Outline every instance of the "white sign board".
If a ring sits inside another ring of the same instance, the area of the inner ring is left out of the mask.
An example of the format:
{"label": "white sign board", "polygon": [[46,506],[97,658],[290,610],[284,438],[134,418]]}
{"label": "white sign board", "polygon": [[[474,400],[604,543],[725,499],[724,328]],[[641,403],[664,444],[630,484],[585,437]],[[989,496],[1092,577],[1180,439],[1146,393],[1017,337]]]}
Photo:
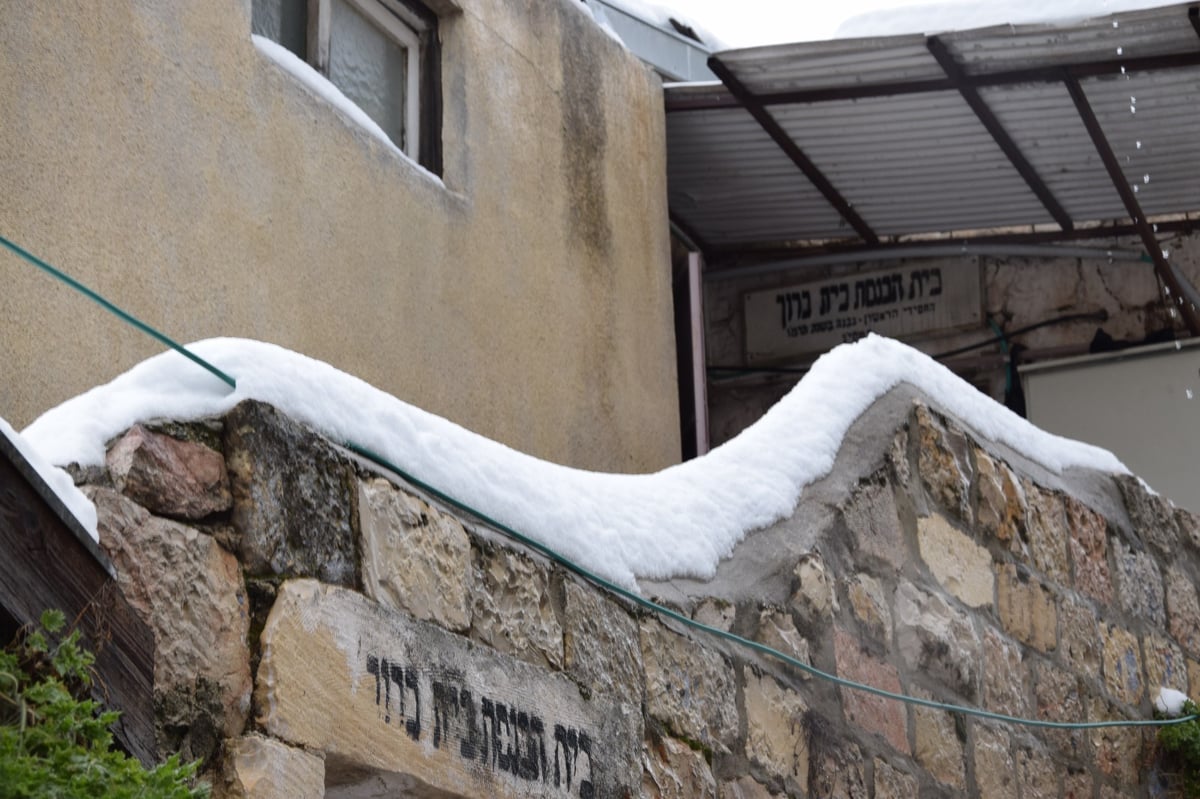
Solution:
{"label": "white sign board", "polygon": [[858,340],[869,332],[900,338],[980,324],[983,320],[981,278],[977,262],[950,261],[909,266],[744,294],[746,362],[758,363],[825,351],[843,342]]}

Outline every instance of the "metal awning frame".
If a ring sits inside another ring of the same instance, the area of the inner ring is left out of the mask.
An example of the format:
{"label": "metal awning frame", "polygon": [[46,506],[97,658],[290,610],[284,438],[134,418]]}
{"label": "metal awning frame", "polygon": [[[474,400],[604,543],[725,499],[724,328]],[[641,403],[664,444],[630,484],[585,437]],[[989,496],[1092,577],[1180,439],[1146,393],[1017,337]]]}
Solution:
{"label": "metal awning frame", "polygon": [[[885,245],[895,247],[896,239],[885,242],[772,115],[771,106],[883,97],[932,92],[957,91],[1013,167],[1055,221],[1058,230],[1001,233],[985,232],[953,238],[964,242],[1045,241],[1133,234],[1141,239],[1160,281],[1170,292],[1192,336],[1200,335],[1200,314],[1192,303],[1183,301],[1190,294],[1166,260],[1156,230],[1194,230],[1199,220],[1155,223],[1144,212],[1121,167],[1079,80],[1086,78],[1119,75],[1129,71],[1174,69],[1200,66],[1200,51],[1084,62],[1065,65],[969,74],[938,35],[926,37],[925,45],[946,75],[942,78],[755,94],[717,54],[709,58],[709,66],[730,93],[724,97],[668,99],[666,111],[671,113],[743,107],[861,240],[821,243],[814,249],[789,247],[774,251],[750,248],[758,260],[775,257],[796,258],[806,252],[867,251]],[[978,91],[983,87],[1052,82],[1065,88],[1127,213],[1129,222],[1106,227],[1078,227]],[[748,251],[742,246],[706,247],[701,231],[689,229],[676,214],[671,218],[711,259]],[[1188,22],[1200,37],[1200,6],[1191,6],[1187,11]]]}

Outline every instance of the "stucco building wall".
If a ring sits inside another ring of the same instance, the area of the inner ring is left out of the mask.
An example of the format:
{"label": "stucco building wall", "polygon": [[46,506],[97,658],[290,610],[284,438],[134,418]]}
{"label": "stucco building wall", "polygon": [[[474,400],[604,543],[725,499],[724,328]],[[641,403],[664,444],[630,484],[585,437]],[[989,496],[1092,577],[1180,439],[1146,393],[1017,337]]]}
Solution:
{"label": "stucco building wall", "polygon": [[[575,2],[560,0],[528,4],[467,0],[440,11],[444,180],[437,180],[357,127],[255,49],[250,39],[250,0],[174,4],[128,1],[77,5],[19,3],[5,10],[0,43],[0,232],[182,342],[229,335],[267,340],[329,362],[415,404],[531,454],[582,467],[634,471],[663,467],[679,458],[666,205],[661,91],[652,73],[602,32]],[[46,409],[162,349],[7,254],[1,262],[0,413],[20,428]]]}

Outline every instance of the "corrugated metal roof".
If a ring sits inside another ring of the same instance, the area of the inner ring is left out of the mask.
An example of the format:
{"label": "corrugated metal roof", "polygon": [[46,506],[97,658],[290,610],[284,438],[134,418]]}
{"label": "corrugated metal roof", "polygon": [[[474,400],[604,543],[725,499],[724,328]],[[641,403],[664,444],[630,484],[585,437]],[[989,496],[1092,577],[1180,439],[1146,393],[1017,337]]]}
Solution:
{"label": "corrugated metal roof", "polygon": [[[1065,25],[1001,26],[929,37],[918,35],[783,45],[720,53],[709,62],[726,87],[676,85],[667,89],[668,168],[672,216],[711,250],[784,250],[832,244],[880,246],[931,234],[995,237],[996,229],[1039,232],[1108,225],[1139,226],[1127,200],[1141,206],[1141,217],[1200,212],[1200,25],[1194,3],[1122,13]],[[1098,144],[1083,121],[1093,113],[1103,136]],[[1077,81],[1088,108],[1078,108],[1067,84]],[[1109,146],[1119,167],[1110,171],[1101,152]]]}

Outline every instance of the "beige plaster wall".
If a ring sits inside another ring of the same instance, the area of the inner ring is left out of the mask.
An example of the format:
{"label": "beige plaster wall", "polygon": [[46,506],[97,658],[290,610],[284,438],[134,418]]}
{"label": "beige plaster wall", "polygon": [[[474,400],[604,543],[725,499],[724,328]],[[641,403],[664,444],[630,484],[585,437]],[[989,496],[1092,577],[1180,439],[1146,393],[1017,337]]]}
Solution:
{"label": "beige plaster wall", "polygon": [[[532,454],[585,468],[637,471],[661,467],[679,459],[678,422],[670,297],[661,91],[651,72],[603,34],[574,0],[464,0],[442,18],[444,184],[374,140],[262,55],[250,43],[249,1],[119,2],[7,4],[0,28],[0,231],[180,341],[234,335],[268,340],[325,360],[430,411]],[[6,253],[0,256],[0,413],[20,428],[43,410],[120,372],[162,348]]]}

